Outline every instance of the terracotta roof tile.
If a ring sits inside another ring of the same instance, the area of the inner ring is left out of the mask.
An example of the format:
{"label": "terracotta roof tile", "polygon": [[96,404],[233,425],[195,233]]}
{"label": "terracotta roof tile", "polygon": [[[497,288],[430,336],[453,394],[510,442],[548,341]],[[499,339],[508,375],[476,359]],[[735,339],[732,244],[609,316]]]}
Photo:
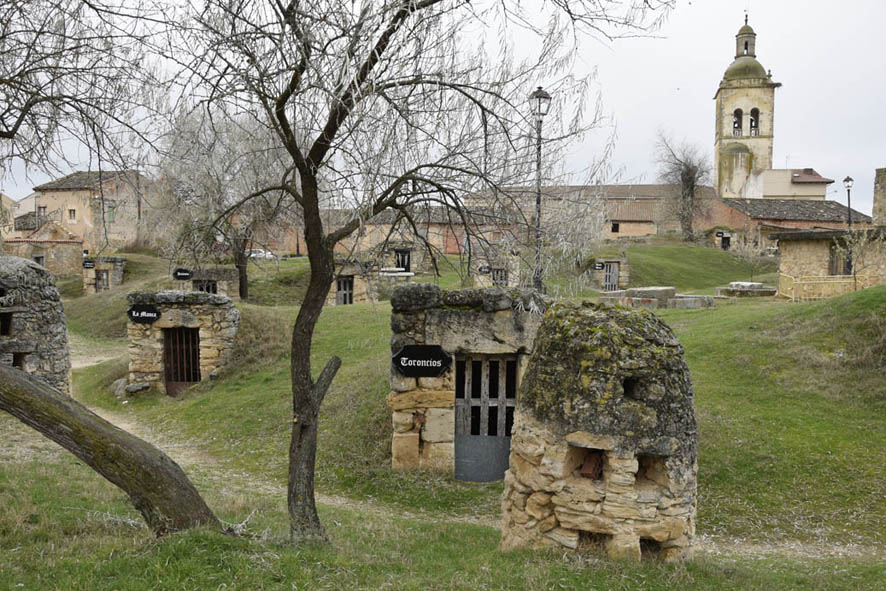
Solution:
{"label": "terracotta roof tile", "polygon": [[[834,201],[793,199],[722,199],[724,203],[753,219],[782,220],[821,222],[841,222],[847,220],[847,207]],[[852,209],[852,222],[872,222],[871,217]]]}

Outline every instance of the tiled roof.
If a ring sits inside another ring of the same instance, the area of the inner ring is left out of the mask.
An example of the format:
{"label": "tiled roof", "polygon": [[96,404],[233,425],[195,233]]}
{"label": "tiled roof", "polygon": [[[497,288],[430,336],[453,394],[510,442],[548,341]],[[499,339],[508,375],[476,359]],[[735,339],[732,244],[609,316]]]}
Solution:
{"label": "tiled roof", "polygon": [[845,229],[827,230],[810,230],[770,233],[768,238],[782,241],[815,240],[831,240],[835,238],[840,238],[852,234],[868,233],[873,239],[886,239],[886,228],[871,228],[873,229],[849,230]]}
{"label": "tiled roof", "polygon": [[102,181],[106,182],[121,177],[125,180],[135,182],[137,178],[142,176],[136,171],[102,171],[101,173],[96,171],[87,172],[83,171],[78,171],[58,179],[33,188],[34,190],[44,192],[48,191],[67,190],[95,190],[100,187]]}
{"label": "tiled roof", "polygon": [[[808,221],[815,222],[841,222],[847,220],[847,207],[837,202],[824,200],[782,199],[722,199],[724,203],[753,219]],[[871,217],[852,209],[852,222],[872,222]]]}
{"label": "tiled roof", "polygon": [[829,184],[834,182],[834,180],[822,176],[813,169],[811,168],[805,168],[801,169],[791,169],[791,183],[811,183],[813,184],[818,183]]}

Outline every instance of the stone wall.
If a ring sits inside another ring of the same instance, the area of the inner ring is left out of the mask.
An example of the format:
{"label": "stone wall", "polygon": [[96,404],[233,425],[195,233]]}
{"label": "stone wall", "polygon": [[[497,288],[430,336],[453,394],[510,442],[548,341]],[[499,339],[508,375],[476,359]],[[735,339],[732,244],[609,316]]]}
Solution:
{"label": "stone wall", "polygon": [[670,329],[650,313],[596,305],[562,303],[551,307],[540,327],[519,394],[510,457],[503,495],[502,548],[601,545],[611,557],[639,560],[645,551],[668,560],[689,556],[695,531],[697,433],[691,381],[681,346]]}
{"label": "stone wall", "polygon": [[82,272],[82,255],[83,241],[78,241],[11,239],[5,241],[2,246],[4,252],[12,256],[28,259],[34,261],[38,257],[43,257],[43,264],[49,272],[58,277],[76,277]]}
{"label": "stone wall", "polygon": [[114,287],[122,284],[124,276],[126,261],[126,257],[104,256],[99,257],[87,257],[83,259],[83,263],[90,262],[94,263],[94,268],[82,268],[84,288],[87,293],[96,293],[97,277],[97,271],[107,271],[108,275],[108,287]]}
{"label": "stone wall", "polygon": [[881,168],[875,170],[875,176],[873,198],[873,209],[872,214],[874,226],[882,226],[886,227],[886,168]]}
{"label": "stone wall", "polygon": [[[396,287],[391,298],[392,309],[391,324],[392,333],[391,350],[393,355],[406,345],[440,345],[448,355],[518,355],[518,381],[549,299],[531,290],[504,289],[500,288],[443,291],[433,283],[412,283]],[[452,367],[439,378],[407,378],[391,367],[391,392],[387,398],[393,413],[392,466],[399,469],[432,468],[451,472],[454,468],[455,403],[454,362]]]}
{"label": "stone wall", "polygon": [[653,286],[649,287],[632,288],[613,292],[608,292],[605,296],[600,298],[600,303],[625,306],[631,308],[656,309],[696,309],[714,307],[714,297],[678,294],[674,287],[665,287]]}
{"label": "stone wall", "polygon": [[183,289],[189,291],[204,291],[199,288],[201,283],[210,282],[215,282],[216,293],[231,298],[234,302],[239,301],[239,279],[238,270],[234,267],[207,267],[192,271],[192,279],[188,281],[175,281]]}
{"label": "stone wall", "polygon": [[29,260],[23,258],[2,256],[0,260],[0,363],[9,366],[14,366],[38,378],[53,387],[67,394],[71,392],[71,366],[65,315],[53,277],[46,269]]}
{"label": "stone wall", "polygon": [[160,318],[151,324],[128,323],[129,352],[130,356],[128,380],[131,391],[140,387],[152,387],[166,394],[164,366],[164,329],[178,327],[199,328],[199,365],[201,382],[215,377],[230,359],[241,313],[235,308],[231,299],[225,296],[200,292],[162,291],[153,293],[131,293],[127,297],[130,304],[155,305],[160,312]]}

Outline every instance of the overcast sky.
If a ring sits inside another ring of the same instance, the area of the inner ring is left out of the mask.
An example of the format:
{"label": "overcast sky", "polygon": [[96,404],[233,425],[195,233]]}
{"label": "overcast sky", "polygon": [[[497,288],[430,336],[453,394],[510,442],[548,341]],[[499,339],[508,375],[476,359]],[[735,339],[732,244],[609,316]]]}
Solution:
{"label": "overcast sky", "polygon": [[[588,44],[586,62],[598,66],[605,110],[616,119],[618,137],[613,164],[624,168],[626,178],[655,183],[656,169],[652,154],[657,128],[704,147],[712,159],[714,134],[714,95],[724,72],[735,56],[735,35],[743,22],[745,9],[749,7],[749,23],[757,34],[756,57],[782,87],[776,89],[773,168],[812,168],[836,182],[828,186],[828,199],[847,202],[842,180],[848,175],[856,181],[851,195],[853,209],[871,214],[874,168],[886,168],[886,30],[886,0],[681,0],[655,39],[624,39],[609,46]],[[578,164],[582,155],[580,150],[573,157]]]}
{"label": "overcast sky", "polygon": [[[844,203],[847,197],[841,181],[847,174],[856,180],[852,193],[852,208],[871,213],[874,168],[886,166],[886,38],[886,0],[680,0],[656,38],[619,40],[609,45],[588,40],[583,48],[583,69],[598,68],[605,111],[614,118],[618,136],[612,166],[623,169],[622,181],[656,183],[653,149],[658,128],[703,147],[713,157],[714,95],[723,73],[734,57],[735,34],[743,23],[745,9],[749,8],[749,22],[757,34],[757,58],[783,86],[776,90],[774,168],[812,167],[835,182],[829,186],[828,198]],[[19,168],[13,178],[0,179],[0,190],[18,200],[31,192],[31,187],[49,179],[43,174],[33,172],[29,180]],[[567,165],[576,171],[585,167],[588,154],[599,148],[592,138],[575,150]]]}

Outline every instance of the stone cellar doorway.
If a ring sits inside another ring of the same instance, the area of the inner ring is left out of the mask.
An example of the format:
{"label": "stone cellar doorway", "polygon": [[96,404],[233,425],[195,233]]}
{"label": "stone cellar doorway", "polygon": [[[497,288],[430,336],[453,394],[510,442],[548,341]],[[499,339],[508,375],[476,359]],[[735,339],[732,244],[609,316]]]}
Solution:
{"label": "stone cellar doorway", "polygon": [[509,465],[510,442],[517,396],[517,382],[518,360],[516,355],[471,355],[456,357],[455,380],[455,433],[454,444],[455,478],[462,481],[485,482],[501,480]]}
{"label": "stone cellar doorway", "polygon": [[110,289],[109,288],[109,274],[108,270],[102,269],[97,269],[95,272],[95,288],[96,292]]}
{"label": "stone cellar doorway", "polygon": [[336,281],[336,305],[349,305],[354,303],[354,276],[341,276]]}
{"label": "stone cellar doorway", "polygon": [[604,265],[604,291],[617,291],[619,288],[618,284],[619,272],[619,264],[616,262],[606,262]]}
{"label": "stone cellar doorway", "polygon": [[176,327],[163,329],[164,343],[164,370],[167,395],[175,396],[201,379],[199,348],[199,328]]}

